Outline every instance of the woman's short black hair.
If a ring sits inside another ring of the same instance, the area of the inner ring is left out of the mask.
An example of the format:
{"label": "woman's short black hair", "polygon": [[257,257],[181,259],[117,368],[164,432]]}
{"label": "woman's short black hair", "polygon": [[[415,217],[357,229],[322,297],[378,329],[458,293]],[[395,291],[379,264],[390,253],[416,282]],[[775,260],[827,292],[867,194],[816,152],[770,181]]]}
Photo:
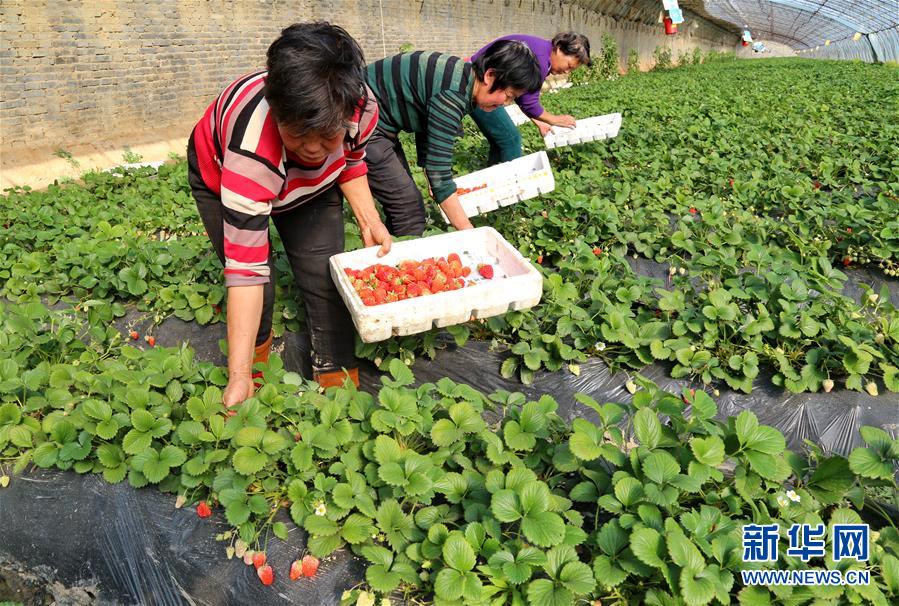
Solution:
{"label": "woman's short black hair", "polygon": [[565,55],[577,58],[581,66],[589,66],[591,62],[590,53],[590,43],[588,38],[584,35],[573,32],[563,32],[557,34],[552,40],[553,48],[559,50]]}
{"label": "woman's short black hair", "polygon": [[538,62],[534,54],[524,43],[510,40],[499,40],[490,45],[473,63],[473,69],[478,79],[483,82],[484,76],[488,70],[494,70],[494,79],[490,92],[500,89],[509,88],[526,91],[540,90],[543,80]]}
{"label": "woman's short black hair", "polygon": [[272,43],[267,52],[267,75],[264,94],[276,121],[298,135],[312,131],[327,133],[337,132],[352,115],[365,95],[364,75],[366,65],[361,47],[343,28],[324,22],[294,24],[283,30],[279,38]]}

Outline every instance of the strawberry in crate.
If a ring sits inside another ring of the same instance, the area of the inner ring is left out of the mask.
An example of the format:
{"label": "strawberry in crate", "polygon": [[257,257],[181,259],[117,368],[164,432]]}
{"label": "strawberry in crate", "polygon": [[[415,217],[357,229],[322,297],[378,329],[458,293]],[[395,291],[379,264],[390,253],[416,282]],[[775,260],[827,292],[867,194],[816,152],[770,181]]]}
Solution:
{"label": "strawberry in crate", "polygon": [[[345,268],[345,273],[349,277],[356,292],[366,306],[378,305],[412,298],[461,289],[474,284],[474,280],[466,280],[473,272],[472,268],[463,264],[459,253],[451,253],[445,257],[432,257],[421,260],[408,260],[400,262],[397,266],[374,264],[360,270]],[[477,268],[478,273],[485,278],[492,277],[493,273],[492,265],[479,264]]]}

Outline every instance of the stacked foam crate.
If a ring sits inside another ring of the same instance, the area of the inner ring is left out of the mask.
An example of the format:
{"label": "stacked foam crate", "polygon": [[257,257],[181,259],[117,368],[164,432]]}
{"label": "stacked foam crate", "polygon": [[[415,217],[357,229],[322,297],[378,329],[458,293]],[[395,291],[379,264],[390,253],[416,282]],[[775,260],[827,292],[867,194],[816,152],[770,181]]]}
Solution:
{"label": "stacked foam crate", "polygon": [[547,154],[541,151],[456,178],[457,192],[463,208],[469,217],[488,212],[552,191],[556,185]]}
{"label": "stacked foam crate", "polygon": [[622,116],[619,112],[611,114],[578,120],[575,128],[567,128],[554,126],[544,138],[545,146],[549,149],[604,139],[613,138],[618,134],[622,121]]}

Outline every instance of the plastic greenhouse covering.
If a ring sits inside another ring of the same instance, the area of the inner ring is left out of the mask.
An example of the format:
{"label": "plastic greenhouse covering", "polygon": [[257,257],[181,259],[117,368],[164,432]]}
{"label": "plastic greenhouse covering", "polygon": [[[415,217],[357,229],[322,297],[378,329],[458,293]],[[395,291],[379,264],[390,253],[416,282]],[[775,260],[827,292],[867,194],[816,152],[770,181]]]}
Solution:
{"label": "plastic greenhouse covering", "polygon": [[[697,15],[704,17],[702,27],[708,28],[724,27],[735,36],[746,27],[750,30],[754,39],[784,43],[806,57],[859,60],[870,62],[899,61],[899,4],[894,0],[681,0],[679,4],[689,22]],[[657,0],[576,0],[575,4],[585,9],[622,21],[652,25],[659,22],[662,3]]]}
{"label": "plastic greenhouse covering", "polygon": [[899,8],[894,0],[868,0],[862,2],[843,0],[707,0],[703,4],[707,14],[713,18],[725,21],[740,27],[748,27],[754,38],[781,42],[810,57],[842,59],[857,59],[865,61],[896,61],[899,57]]}

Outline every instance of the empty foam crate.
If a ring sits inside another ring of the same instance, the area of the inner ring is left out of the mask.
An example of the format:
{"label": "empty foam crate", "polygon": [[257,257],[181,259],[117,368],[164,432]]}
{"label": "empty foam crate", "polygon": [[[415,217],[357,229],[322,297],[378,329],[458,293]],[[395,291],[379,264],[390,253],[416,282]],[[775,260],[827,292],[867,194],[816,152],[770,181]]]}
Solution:
{"label": "empty foam crate", "polygon": [[522,111],[518,105],[513,103],[513,104],[503,107],[516,126],[520,126],[529,122],[530,118]]}
{"label": "empty foam crate", "polygon": [[622,121],[621,113],[616,113],[577,120],[576,128],[567,128],[554,126],[544,138],[545,145],[549,149],[598,140],[613,138],[618,134]]}
{"label": "empty foam crate", "polygon": [[[420,333],[435,327],[444,327],[502,314],[508,311],[527,309],[537,304],[542,294],[543,275],[492,227],[472,229],[394,243],[389,254],[379,259],[377,246],[338,254],[330,258],[330,273],[349,311],[358,332],[364,342],[378,342],[392,337]],[[463,264],[474,269],[468,279],[476,282],[475,286],[372,306],[363,305],[344,269],[360,270],[375,264],[395,266],[405,260],[422,260],[432,257],[445,257],[453,252],[458,253]],[[488,280],[479,275],[476,268],[480,262],[494,266],[494,277]]]}
{"label": "empty foam crate", "polygon": [[[542,151],[455,178],[460,202],[468,217],[485,213],[552,191],[556,185],[547,154]],[[444,218],[448,223],[448,219],[441,209]]]}

